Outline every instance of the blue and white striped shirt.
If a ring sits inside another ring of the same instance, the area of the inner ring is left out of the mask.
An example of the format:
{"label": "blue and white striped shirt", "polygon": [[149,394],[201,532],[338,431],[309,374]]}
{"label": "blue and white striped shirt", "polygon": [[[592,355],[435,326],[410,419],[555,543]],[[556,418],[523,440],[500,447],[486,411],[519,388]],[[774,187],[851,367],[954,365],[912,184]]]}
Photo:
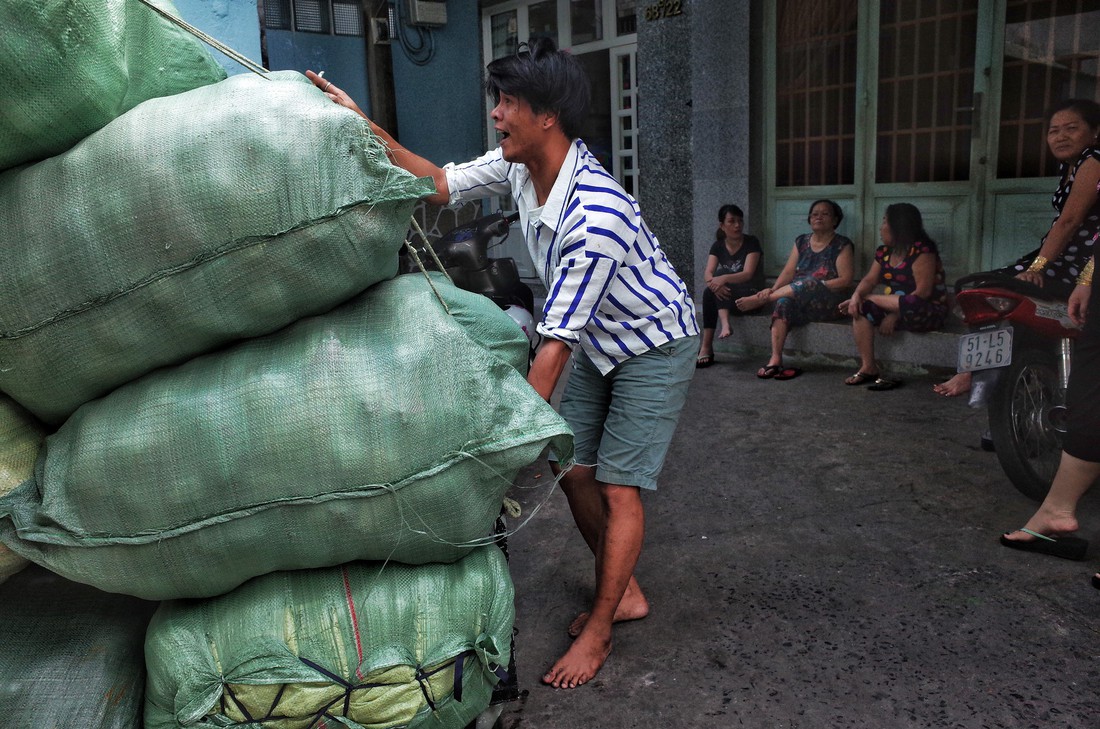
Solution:
{"label": "blue and white striped shirt", "polygon": [[579,344],[604,375],[625,360],[676,339],[698,334],[695,307],[686,287],[642,218],[637,203],[591,154],[579,138],[571,146],[546,203],[539,209],[533,184],[526,166],[505,161],[499,148],[465,164],[445,166],[452,203],[494,195],[512,194],[530,253],[548,294],[537,329],[541,334],[574,345]]}

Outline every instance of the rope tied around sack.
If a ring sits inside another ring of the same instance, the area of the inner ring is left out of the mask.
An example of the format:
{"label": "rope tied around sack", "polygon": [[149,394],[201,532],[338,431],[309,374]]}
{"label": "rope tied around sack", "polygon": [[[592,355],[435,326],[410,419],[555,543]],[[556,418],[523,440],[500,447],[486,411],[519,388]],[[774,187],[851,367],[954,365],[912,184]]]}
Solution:
{"label": "rope tied around sack", "polygon": [[[405,240],[404,245],[425,278],[428,284],[448,315],[452,314],[446,302],[433,283],[426,267],[416,252],[415,248],[409,240]],[[449,282],[454,283],[429,240],[414,216],[409,218],[413,228],[425,243],[425,247],[439,271],[446,277]]]}
{"label": "rope tied around sack", "polygon": [[[337,718],[331,712],[334,706],[343,703],[338,715],[347,718],[350,710],[351,694],[356,691],[385,687],[392,684],[372,682],[353,684],[309,659],[299,656],[301,662],[343,688],[343,693],[315,711],[306,729],[311,729],[325,718]],[[476,654],[476,650],[468,649],[430,670],[417,666],[414,677],[431,712],[438,711],[438,701],[430,690],[429,680],[436,674],[452,666],[454,670],[452,697],[457,702],[462,702],[464,665],[465,659]],[[276,713],[288,684],[281,684],[271,705],[262,716],[254,716],[236,695],[228,683],[223,683],[223,692],[220,703],[222,715],[227,711],[227,696],[250,724],[289,719],[295,717]],[[507,670],[498,667],[492,671],[500,679],[507,675]]]}

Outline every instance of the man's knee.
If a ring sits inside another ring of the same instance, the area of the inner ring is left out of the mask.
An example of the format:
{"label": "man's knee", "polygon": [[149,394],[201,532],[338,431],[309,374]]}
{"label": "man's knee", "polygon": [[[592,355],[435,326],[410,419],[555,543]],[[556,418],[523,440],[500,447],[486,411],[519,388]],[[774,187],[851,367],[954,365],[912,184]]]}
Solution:
{"label": "man's knee", "polygon": [[576,464],[563,473],[561,467],[552,462],[551,467],[560,487],[567,493],[579,488],[593,488],[595,484],[595,467]]}
{"label": "man's knee", "polygon": [[611,484],[600,482],[600,495],[607,509],[628,509],[639,508],[641,504],[640,487]]}

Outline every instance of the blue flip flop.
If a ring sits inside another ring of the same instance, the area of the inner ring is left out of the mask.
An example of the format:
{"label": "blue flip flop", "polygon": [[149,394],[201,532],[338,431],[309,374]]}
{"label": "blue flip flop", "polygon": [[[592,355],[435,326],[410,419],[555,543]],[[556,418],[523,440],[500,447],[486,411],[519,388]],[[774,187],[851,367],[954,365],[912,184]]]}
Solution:
{"label": "blue flip flop", "polygon": [[1008,533],[1002,534],[999,542],[1004,546],[1014,549],[1032,552],[1074,560],[1081,560],[1085,558],[1088,545],[1088,541],[1078,537],[1069,536],[1053,537],[1025,528],[1017,530],[1033,536],[1033,540],[1024,541],[1020,540],[1011,540],[1007,538]]}

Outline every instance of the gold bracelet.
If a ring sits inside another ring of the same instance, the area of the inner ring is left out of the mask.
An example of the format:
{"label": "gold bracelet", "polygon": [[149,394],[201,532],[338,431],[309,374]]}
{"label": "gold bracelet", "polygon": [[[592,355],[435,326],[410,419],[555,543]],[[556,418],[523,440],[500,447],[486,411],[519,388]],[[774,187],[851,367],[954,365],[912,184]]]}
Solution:
{"label": "gold bracelet", "polygon": [[1027,269],[1028,272],[1039,272],[1043,270],[1049,262],[1047,258],[1041,255],[1037,255],[1036,257]]}
{"label": "gold bracelet", "polygon": [[1090,258],[1088,262],[1077,278],[1076,281],[1077,285],[1091,286],[1092,284],[1095,258]]}

